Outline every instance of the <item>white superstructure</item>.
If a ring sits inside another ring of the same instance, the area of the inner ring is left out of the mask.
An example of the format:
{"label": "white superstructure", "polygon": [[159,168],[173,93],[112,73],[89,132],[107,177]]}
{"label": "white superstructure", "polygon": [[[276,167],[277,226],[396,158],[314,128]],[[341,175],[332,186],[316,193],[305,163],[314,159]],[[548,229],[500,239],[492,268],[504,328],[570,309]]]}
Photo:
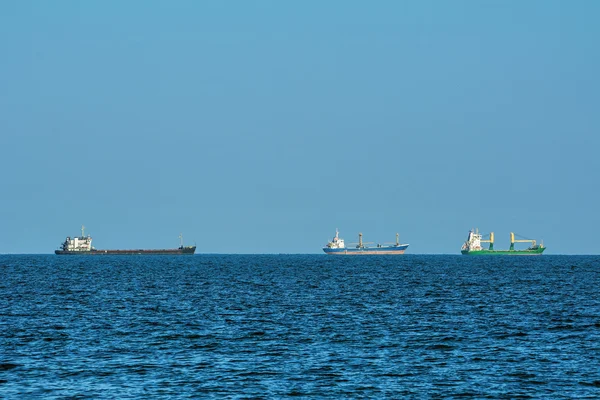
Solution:
{"label": "white superstructure", "polygon": [[73,238],[67,237],[65,241],[62,246],[62,250],[67,251],[85,251],[89,252],[93,249],[92,244],[92,239],[90,235],[84,236],[84,227],[82,224],[81,232],[81,236]]}
{"label": "white superstructure", "polygon": [[466,250],[470,251],[477,250],[482,250],[481,244],[482,236],[477,229],[476,231],[470,230],[467,239],[462,246],[461,250]]}
{"label": "white superstructure", "polygon": [[327,244],[326,247],[332,249],[341,249],[345,248],[345,244],[343,239],[339,238],[339,232],[337,228],[336,227],[336,232],[335,236],[332,240],[332,241]]}

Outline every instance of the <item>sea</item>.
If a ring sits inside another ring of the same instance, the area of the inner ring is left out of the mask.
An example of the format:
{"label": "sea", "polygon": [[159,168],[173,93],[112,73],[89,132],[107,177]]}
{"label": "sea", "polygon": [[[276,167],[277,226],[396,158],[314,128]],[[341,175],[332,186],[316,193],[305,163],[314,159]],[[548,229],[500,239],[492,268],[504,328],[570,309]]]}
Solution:
{"label": "sea", "polygon": [[205,398],[268,399],[293,398],[377,398],[400,399],[461,398],[565,398],[600,398],[600,256],[572,256],[544,255],[535,257],[436,255],[372,256],[283,255],[198,255],[188,256],[98,256],[0,255],[0,399],[88,399]]}

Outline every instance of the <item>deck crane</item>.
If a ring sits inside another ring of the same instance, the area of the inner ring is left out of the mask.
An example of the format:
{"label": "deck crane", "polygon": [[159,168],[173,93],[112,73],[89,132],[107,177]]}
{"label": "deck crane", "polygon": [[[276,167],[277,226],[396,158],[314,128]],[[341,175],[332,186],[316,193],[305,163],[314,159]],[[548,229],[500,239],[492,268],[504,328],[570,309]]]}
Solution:
{"label": "deck crane", "polygon": [[352,245],[356,244],[356,248],[362,248],[366,247],[363,245],[368,244],[372,244],[375,242],[363,242],[362,239],[362,233],[359,233],[359,242],[357,243],[348,243]]}
{"label": "deck crane", "polygon": [[536,246],[536,240],[530,239],[515,239],[515,235],[512,231],[510,234],[511,243],[510,241],[510,250],[514,250],[514,244],[517,243],[531,243],[531,246],[532,248]]}
{"label": "deck crane", "polygon": [[384,242],[385,245],[393,245],[397,247],[400,246],[399,235],[399,233],[396,233],[396,241],[394,242]]}
{"label": "deck crane", "polygon": [[494,232],[492,232],[489,234],[490,238],[488,239],[481,239],[480,242],[483,243],[489,243],[489,250],[494,250]]}

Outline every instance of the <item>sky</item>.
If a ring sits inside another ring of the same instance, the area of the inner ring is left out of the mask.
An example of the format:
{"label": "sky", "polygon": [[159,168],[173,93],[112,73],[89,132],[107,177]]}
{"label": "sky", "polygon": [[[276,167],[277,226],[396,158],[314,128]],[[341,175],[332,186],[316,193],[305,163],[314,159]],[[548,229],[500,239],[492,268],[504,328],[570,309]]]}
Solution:
{"label": "sky", "polygon": [[545,243],[548,254],[599,254],[600,198],[600,50],[600,1],[332,1],[58,1],[5,1],[0,6],[0,253],[51,254],[67,236],[78,235],[83,224],[99,249],[178,247],[181,232],[187,245],[196,243],[198,253],[319,253],[338,228],[346,242],[355,242],[362,231],[365,242],[394,242],[396,232],[411,254],[458,254],[470,228],[496,233],[496,248],[508,248],[510,231]]}

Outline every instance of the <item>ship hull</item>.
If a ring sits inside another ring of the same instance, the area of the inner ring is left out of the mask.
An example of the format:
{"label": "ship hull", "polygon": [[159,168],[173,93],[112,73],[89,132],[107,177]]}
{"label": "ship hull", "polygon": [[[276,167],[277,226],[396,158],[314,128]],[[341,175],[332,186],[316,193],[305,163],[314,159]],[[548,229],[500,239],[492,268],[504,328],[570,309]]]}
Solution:
{"label": "ship hull", "polygon": [[463,250],[460,252],[464,255],[498,255],[521,256],[532,256],[541,255],[545,249],[545,247],[535,249],[527,250],[487,250],[489,249],[471,251],[467,250]]}
{"label": "ship hull", "polygon": [[77,251],[59,250],[55,250],[55,254],[60,255],[194,255],[196,247],[194,246],[174,249],[140,249],[118,250],[104,250],[96,249],[89,251]]}
{"label": "ship hull", "polygon": [[399,255],[404,254],[405,250],[407,249],[408,245],[401,245],[397,246],[382,247],[368,248],[346,248],[334,249],[325,247],[323,250],[326,254],[333,255]]}

